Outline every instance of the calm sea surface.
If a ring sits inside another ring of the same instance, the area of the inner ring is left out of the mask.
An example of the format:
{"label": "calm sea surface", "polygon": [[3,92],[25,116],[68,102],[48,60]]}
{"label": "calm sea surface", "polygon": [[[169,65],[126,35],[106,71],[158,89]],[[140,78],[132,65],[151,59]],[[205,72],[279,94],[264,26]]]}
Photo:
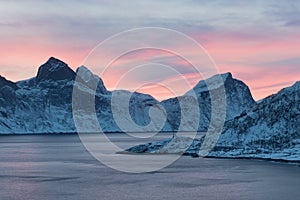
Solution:
{"label": "calm sea surface", "polygon": [[[85,149],[77,135],[44,135],[38,136],[29,135],[25,136],[0,136],[0,200],[17,200],[70,199],[125,200],[143,200],[147,199],[156,200],[197,200],[213,200],[217,199],[224,200],[240,200],[247,199],[260,200],[293,199],[298,200],[300,196],[300,168],[298,164],[276,163],[268,161],[248,160],[209,159],[185,157],[181,158],[170,166],[160,171],[142,174],[129,174],[110,169],[93,158]],[[110,135],[111,140],[123,148],[149,140],[137,141],[120,134]]]}

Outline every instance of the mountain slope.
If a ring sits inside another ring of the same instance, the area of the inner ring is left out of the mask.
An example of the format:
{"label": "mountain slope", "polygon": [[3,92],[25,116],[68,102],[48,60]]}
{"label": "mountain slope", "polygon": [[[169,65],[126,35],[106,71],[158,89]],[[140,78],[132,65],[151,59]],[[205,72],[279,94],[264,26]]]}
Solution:
{"label": "mountain slope", "polygon": [[4,77],[0,76],[0,89],[5,86],[11,87],[12,89],[16,89],[17,88],[16,84],[10,81],[5,79]]}
{"label": "mountain slope", "polygon": [[295,158],[300,159],[300,82],[298,82],[291,87],[281,90],[280,92],[265,99],[252,109],[246,112],[230,121],[226,122],[224,129],[214,150],[210,155],[213,156],[224,157],[256,157],[293,159]]}
{"label": "mountain slope", "polygon": [[[300,161],[300,81],[291,86],[280,91],[280,92],[265,99],[251,109],[245,111],[240,115],[226,122],[223,130],[215,146],[208,155],[209,157],[252,158],[262,158],[278,160],[283,160]],[[196,139],[192,142],[183,137],[177,137],[170,140],[140,145],[127,149],[126,152],[146,153],[158,153],[162,151],[172,153],[182,153],[194,156],[195,154],[202,155],[200,151],[204,138]],[[183,146],[187,141],[190,146],[185,149],[168,149],[167,144],[171,142],[173,146]]]}
{"label": "mountain slope", "polygon": [[[184,96],[191,96],[193,91],[196,95],[198,102],[200,117],[198,131],[203,132],[207,131],[208,127],[210,123],[211,115],[211,105],[212,105],[210,92],[214,92],[216,93],[223,88],[225,89],[226,101],[226,120],[232,119],[242,113],[243,111],[253,107],[257,104],[255,102],[253,99],[248,86],[241,81],[233,78],[231,73],[224,73],[226,74],[216,75],[204,81],[205,80],[200,81],[192,90],[187,92]],[[181,113],[180,112],[180,107],[179,102],[177,98],[172,98],[161,102],[167,111],[168,115],[168,121],[171,123],[173,130],[177,130],[179,126]],[[211,83],[213,87],[211,91],[207,88],[207,83]],[[220,76],[223,81],[219,84],[216,79]],[[185,130],[188,131],[190,127],[186,127]],[[195,101],[187,100],[191,103]],[[196,104],[191,106],[197,106]]]}

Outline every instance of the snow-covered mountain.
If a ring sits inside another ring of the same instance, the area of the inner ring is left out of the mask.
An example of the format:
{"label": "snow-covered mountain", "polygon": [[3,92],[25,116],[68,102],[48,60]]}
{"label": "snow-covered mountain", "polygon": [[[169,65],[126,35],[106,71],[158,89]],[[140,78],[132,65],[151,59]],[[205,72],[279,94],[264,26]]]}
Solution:
{"label": "snow-covered mountain", "polygon": [[[259,104],[226,122],[223,130],[215,146],[208,155],[212,157],[253,158],[261,158],[287,160],[300,161],[300,81],[291,86],[282,90],[278,93],[262,100]],[[187,155],[202,155],[200,149],[204,138],[192,140],[182,137],[176,137],[169,140],[141,145],[130,148],[126,152],[149,153],[183,153]]]}
{"label": "snow-covered mountain", "polygon": [[[113,95],[117,96],[121,99],[130,96],[129,108],[130,116],[125,117],[122,121],[127,122],[133,119],[135,123],[141,126],[147,125],[150,121],[149,114],[149,108],[160,103],[150,95],[138,93],[131,93],[124,90],[111,92],[106,89],[101,79],[92,73],[84,66],[78,68],[75,72],[65,63],[55,58],[51,57],[47,62],[40,67],[36,77],[15,83],[9,81],[0,76],[0,133],[8,134],[11,133],[23,134],[30,133],[72,133],[77,131],[73,120],[72,105],[72,94],[76,76],[79,71],[81,76],[77,78],[84,92],[94,94],[91,88],[95,83],[98,83],[95,98],[95,107],[98,119],[103,131],[108,132],[121,132],[123,131],[115,122],[111,107],[111,100]],[[90,117],[89,113],[85,113],[82,117],[86,119]],[[94,129],[87,128],[87,132]],[[168,125],[166,127],[170,129]],[[156,129],[151,131],[157,131]]]}
{"label": "snow-covered mountain", "polygon": [[[212,105],[210,92],[218,93],[218,90],[225,90],[226,100],[226,120],[232,119],[236,116],[240,115],[243,111],[253,107],[257,104],[255,102],[253,99],[248,86],[241,81],[233,78],[231,73],[224,73],[226,74],[216,75],[206,80],[200,81],[192,90],[194,91],[189,91],[184,95],[185,97],[194,94],[196,95],[198,101],[193,101],[190,99],[186,99],[191,104],[191,107],[199,106],[199,110],[196,111],[200,113],[200,118],[198,126],[198,131],[203,132],[207,131],[211,118],[211,109]],[[178,130],[180,123],[181,116],[179,103],[178,98],[172,98],[162,102],[162,104],[166,109],[168,113],[168,121],[172,126],[173,130]],[[207,83],[214,83],[213,88],[208,89]],[[218,83],[216,79],[220,77],[220,75],[223,81]],[[189,131],[189,126],[185,126],[184,131]],[[190,110],[193,112],[193,109]]]}
{"label": "snow-covered mountain", "polygon": [[280,92],[265,99],[252,109],[229,121],[225,125],[224,130],[221,135],[218,142],[210,156],[225,157],[257,157],[292,160],[300,160],[300,82],[296,82],[293,86],[283,89]]}
{"label": "snow-covered mountain", "polygon": [[74,132],[75,128],[73,122],[71,113],[71,105],[73,81],[76,75],[66,64],[54,58],[50,58],[47,62],[40,67],[36,77],[23,81],[16,82],[16,88],[12,88],[9,86],[5,86],[6,90],[1,89],[0,99],[1,103],[0,125],[2,123],[0,130],[1,133],[46,133],[53,132],[57,133],[66,132]]}
{"label": "snow-covered mountain", "polygon": [[[13,83],[0,76],[0,133],[69,133],[76,132],[73,118],[72,107],[72,94],[76,77],[78,81],[75,87],[79,87],[82,92],[95,96],[95,108],[98,119],[103,131],[107,132],[138,131],[177,131],[180,123],[180,119],[186,119],[182,121],[181,131],[185,131],[196,130],[199,124],[200,126],[199,131],[205,130],[209,124],[211,104],[209,92],[204,81],[200,81],[194,88],[198,101],[188,93],[181,97],[174,98],[159,102],[151,96],[147,94],[133,93],[124,90],[112,91],[107,91],[101,78],[95,75],[84,66],[79,67],[75,72],[65,63],[55,58],[51,57],[47,62],[39,67],[36,77],[26,80]],[[240,114],[243,110],[247,110],[255,105],[254,101],[247,86],[242,82],[232,78],[232,74],[228,73],[222,75],[226,92],[227,104],[227,120]],[[88,120],[91,116],[90,112],[85,112],[79,116]],[[94,130],[90,127],[94,124],[86,124],[86,132]],[[111,106],[112,99],[117,100],[117,106]],[[199,123],[195,119],[200,109],[200,118]],[[185,103],[180,110],[179,100]],[[95,94],[94,89],[95,83],[98,83]],[[151,112],[153,114],[152,121],[150,118]],[[185,113],[188,116],[180,116]],[[210,78],[211,82],[215,77]],[[125,99],[128,99],[127,105]]]}
{"label": "snow-covered mountain", "polygon": [[[0,76],[0,133],[8,134],[13,133],[21,134],[32,133],[71,133],[76,132],[73,116],[72,101],[73,87],[77,87],[85,94],[93,95],[95,102],[91,102],[95,109],[98,121],[104,132],[115,132],[130,131],[134,132],[147,131],[177,131],[180,126],[180,131],[191,131],[195,130],[206,131],[211,120],[211,92],[218,92],[218,90],[225,89],[226,99],[226,121],[217,143],[208,156],[217,157],[251,157],[293,160],[300,160],[300,82],[282,90],[278,93],[266,98],[258,103],[253,100],[249,89],[243,82],[233,78],[230,73],[214,76],[205,81],[200,81],[193,89],[182,96],[159,102],[148,94],[134,93],[124,90],[108,91],[100,77],[96,76],[84,66],[78,68],[75,72],[65,63],[55,58],[51,58],[40,67],[36,76],[30,79],[14,83]],[[142,145],[128,149],[131,152],[166,153],[184,153],[188,155],[201,155],[200,149],[203,139],[193,141],[185,137],[176,137],[170,140]],[[206,83],[213,83],[217,77],[221,77],[223,82],[216,84],[209,90]],[[87,121],[92,117],[88,109],[79,116]],[[93,124],[85,124],[87,132],[92,131]],[[200,119],[196,120],[198,113],[200,111]],[[188,148],[187,143],[193,143]],[[191,95],[194,91],[196,98]],[[111,106],[114,101],[115,106]]]}

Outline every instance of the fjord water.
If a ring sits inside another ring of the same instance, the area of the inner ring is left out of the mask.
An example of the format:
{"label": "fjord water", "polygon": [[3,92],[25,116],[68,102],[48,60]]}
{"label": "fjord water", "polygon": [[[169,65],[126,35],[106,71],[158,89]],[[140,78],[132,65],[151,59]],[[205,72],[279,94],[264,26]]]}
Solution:
{"label": "fjord water", "polygon": [[[14,199],[19,200],[26,199],[99,199],[103,200],[126,199],[160,199],[184,200],[199,199],[223,199],[237,200],[246,199],[298,199],[300,195],[300,168],[298,164],[277,163],[268,161],[246,160],[209,159],[185,157],[181,158],[170,166],[157,172],[138,174],[130,174],[121,172],[108,168],[92,157],[85,149],[77,135],[26,135],[22,136],[0,136],[0,199]],[[110,134],[110,139],[116,144],[124,148],[134,145],[137,141],[122,134]],[[152,139],[145,139],[142,143]],[[163,136],[159,139],[171,136]]]}

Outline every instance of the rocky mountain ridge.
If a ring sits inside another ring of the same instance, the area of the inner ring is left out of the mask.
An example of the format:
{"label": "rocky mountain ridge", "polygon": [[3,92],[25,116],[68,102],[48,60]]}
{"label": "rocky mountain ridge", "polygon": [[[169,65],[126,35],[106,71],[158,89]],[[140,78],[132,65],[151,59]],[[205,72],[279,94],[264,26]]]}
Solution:
{"label": "rocky mountain ridge", "polygon": [[[207,129],[210,121],[211,101],[209,92],[206,87],[205,81],[200,81],[193,89],[197,95],[197,99],[190,97],[188,91],[184,96],[173,98],[160,102],[155,99],[150,95],[135,92],[133,93],[124,90],[118,91],[108,91],[100,77],[96,76],[87,68],[83,66],[79,67],[75,72],[65,63],[55,58],[51,57],[48,61],[39,67],[36,77],[26,80],[13,83],[0,76],[0,133],[4,134],[51,133],[73,133],[77,131],[74,123],[72,109],[72,94],[76,76],[84,91],[88,92],[97,83],[95,98],[95,108],[99,123],[104,132],[124,132],[124,129],[119,127],[114,118],[111,106],[112,95],[114,95],[121,99],[130,97],[129,108],[129,115],[122,119],[125,124],[133,121],[141,128],[135,129],[129,127],[126,131],[163,131],[161,132],[177,131],[181,120],[181,108],[178,102],[179,99],[186,103],[186,113],[191,113],[184,122],[179,131],[189,131],[194,130],[203,131]],[[224,87],[226,91],[227,105],[227,120],[239,115],[256,104],[251,95],[249,88],[242,82],[233,78],[230,73],[220,75],[224,81]],[[166,121],[162,129],[155,125],[150,130],[147,126],[151,121],[149,113],[152,108],[163,110],[166,116]],[[200,112],[199,123],[195,122],[195,117],[199,113],[194,113],[198,104]],[[86,118],[91,117],[86,115],[81,117]],[[124,109],[117,112],[123,113]],[[80,77],[77,76],[80,71]],[[219,89],[217,85],[215,89]]]}
{"label": "rocky mountain ridge", "polygon": [[[217,139],[216,145],[210,151],[207,156],[211,157],[238,158],[259,158],[277,160],[295,161],[300,162],[300,82],[296,82],[293,86],[283,89],[279,92],[264,99],[250,109],[243,112],[238,116],[225,122],[224,127],[220,135]],[[181,153],[185,155],[202,156],[201,147],[205,138],[210,136],[206,135],[204,137],[196,139],[189,139],[181,137],[176,137],[169,140],[140,145],[127,149],[126,152],[133,153],[158,153],[162,152],[175,153]],[[184,146],[187,148],[168,148],[167,143],[171,143],[171,147]]]}

